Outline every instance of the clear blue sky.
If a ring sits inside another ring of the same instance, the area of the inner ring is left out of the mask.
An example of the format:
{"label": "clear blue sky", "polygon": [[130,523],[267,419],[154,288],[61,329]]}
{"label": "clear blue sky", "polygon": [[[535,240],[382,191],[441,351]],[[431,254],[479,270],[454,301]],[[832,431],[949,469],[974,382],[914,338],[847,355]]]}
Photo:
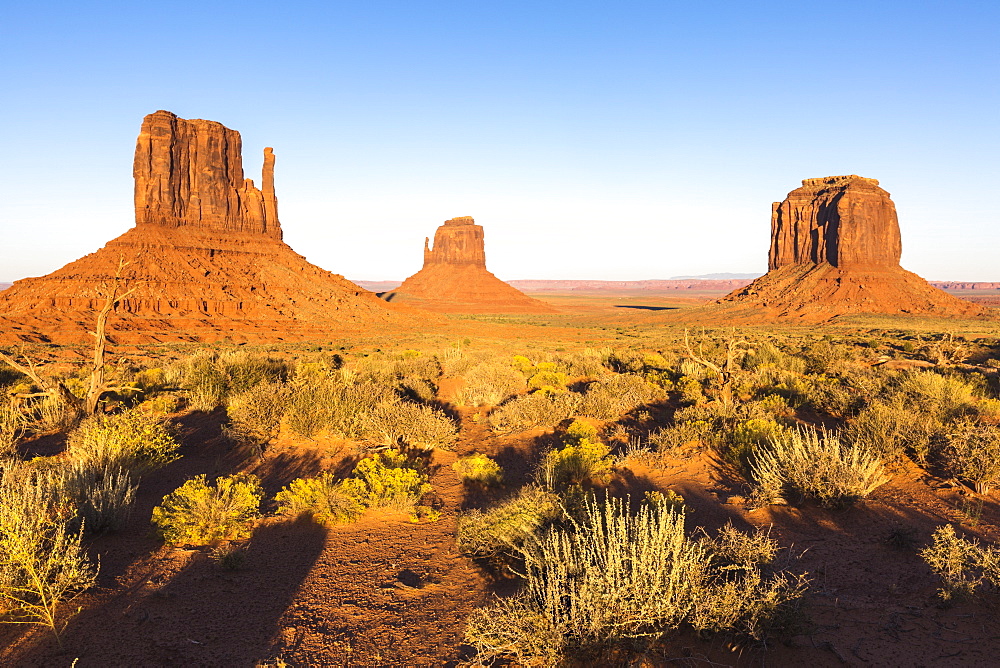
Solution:
{"label": "clear blue sky", "polygon": [[276,184],[286,241],[312,262],[354,279],[401,279],[420,268],[422,241],[446,218],[471,214],[486,230],[488,266],[502,278],[662,278],[683,274],[762,271],[766,267],[770,206],[808,177],[855,173],[879,179],[896,201],[903,233],[903,265],[931,279],[999,280],[1000,222],[1000,2],[843,1],[831,3],[749,1],[493,2],[48,2],[5,2],[0,27],[0,135],[5,158],[0,163],[0,281],[42,274],[95,249],[133,225],[131,162],[141,117],[162,107],[186,118],[214,119],[242,132],[246,172],[259,178],[261,149],[273,145],[277,157]]}

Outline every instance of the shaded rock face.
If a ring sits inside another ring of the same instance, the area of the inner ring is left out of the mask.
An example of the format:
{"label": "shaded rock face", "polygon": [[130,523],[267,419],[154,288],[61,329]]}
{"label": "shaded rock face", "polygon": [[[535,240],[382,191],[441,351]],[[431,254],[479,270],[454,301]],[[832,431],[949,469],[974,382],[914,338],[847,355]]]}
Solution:
{"label": "shaded rock face", "polygon": [[137,226],[184,227],[253,233],[281,239],[282,235],[277,215],[277,202],[274,192],[274,155],[271,148],[265,148],[261,190],[256,188],[252,179],[244,179],[240,134],[217,122],[198,119],[186,120],[162,109],[145,117],[137,140],[133,170],[135,181],[135,213]]}
{"label": "shaded rock face", "polygon": [[901,253],[901,239],[895,207],[888,193],[878,186],[878,180],[851,175],[802,180],[802,187],[790,192],[785,200],[772,205],[772,234],[769,262],[770,270],[793,264],[816,264],[825,262],[837,267],[862,266],[898,266]]}
{"label": "shaded rock face", "polygon": [[485,257],[484,230],[470,217],[457,217],[444,222],[435,232],[433,249],[429,244],[430,239],[425,239],[423,268],[405,281],[397,289],[382,295],[387,301],[401,302],[430,311],[464,313],[516,313],[553,312],[552,307],[528,296],[498,278],[486,269]]}
{"label": "shaded rock face", "polygon": [[772,205],[772,230],[768,273],[702,310],[698,317],[702,321],[745,321],[796,320],[804,322],[821,322],[840,315],[857,314],[904,314],[943,317],[980,317],[993,315],[990,310],[948,294],[932,286],[918,276],[899,267],[901,240],[895,208],[888,193],[879,187],[877,180],[852,175],[807,179],[783,201]]}
{"label": "shaded rock face", "polygon": [[458,217],[447,221],[435,231],[433,250],[429,245],[429,239],[425,239],[424,256],[424,268],[437,264],[450,265],[471,265],[485,268],[485,249],[483,228],[475,223],[473,217]]}
{"label": "shaded rock face", "polygon": [[236,340],[265,341],[311,338],[376,325],[410,327],[421,318],[397,309],[342,277],[312,265],[282,241],[274,189],[274,153],[265,148],[262,189],[243,177],[240,134],[214,121],[181,119],[163,110],[144,118],[135,153],[135,226],[96,252],[79,259],[46,276],[21,280],[0,293],[0,340],[86,342],[97,310],[104,306],[105,287],[115,275],[121,259],[129,263],[122,275],[128,288],[136,290],[119,304],[118,316],[110,327],[119,342]]}

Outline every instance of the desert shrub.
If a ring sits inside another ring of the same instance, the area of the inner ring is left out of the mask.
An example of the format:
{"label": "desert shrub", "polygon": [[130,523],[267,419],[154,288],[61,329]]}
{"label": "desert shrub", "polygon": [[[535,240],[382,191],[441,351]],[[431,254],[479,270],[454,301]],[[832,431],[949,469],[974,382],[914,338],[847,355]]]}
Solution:
{"label": "desert shrub", "polygon": [[707,421],[697,420],[678,423],[652,432],[648,437],[648,443],[654,451],[662,455],[676,455],[687,449],[702,449],[714,443],[714,437],[711,430],[711,426]]}
{"label": "desert shrub", "polygon": [[441,411],[428,406],[400,401],[386,402],[379,404],[369,413],[360,430],[360,435],[383,445],[395,446],[400,444],[414,448],[428,449],[436,447],[444,449],[450,448],[457,439],[457,429],[453,421]]}
{"label": "desert shrub", "polygon": [[502,481],[503,472],[500,466],[493,459],[483,454],[478,453],[457,459],[452,465],[452,468],[463,481],[478,483],[487,486],[499,485]]}
{"label": "desert shrub", "polygon": [[526,487],[516,496],[486,511],[472,510],[461,515],[458,520],[457,543],[460,552],[473,557],[490,558],[515,554],[526,541],[561,515],[558,496],[536,487]]}
{"label": "desert shrub", "polygon": [[178,412],[184,404],[184,399],[178,394],[170,392],[156,394],[145,399],[136,406],[137,409],[149,412],[163,415]]}
{"label": "desert shrub", "polygon": [[963,420],[958,423],[953,431],[947,435],[945,444],[941,451],[941,457],[944,467],[953,475],[972,484],[977,493],[988,494],[991,488],[1000,481],[1000,428],[970,420]]}
{"label": "desert shrub", "polygon": [[982,566],[995,564],[995,551],[982,549],[976,541],[969,541],[957,536],[952,525],[942,525],[936,529],[932,537],[932,544],[921,550],[920,555],[942,582],[938,592],[941,598],[946,601],[956,597],[971,596],[984,579]]}
{"label": "desert shrub", "polygon": [[16,456],[16,447],[27,426],[27,419],[23,412],[17,407],[13,401],[0,396],[0,460]]}
{"label": "desert shrub", "polygon": [[0,609],[7,621],[37,624],[50,628],[57,637],[66,623],[61,614],[62,606],[77,594],[93,585],[96,579],[97,568],[88,561],[81,543],[82,528],[74,531],[70,525],[75,515],[72,504],[66,497],[62,477],[56,472],[10,463],[0,471]]}
{"label": "desert shrub", "polygon": [[515,397],[492,411],[489,417],[489,422],[493,429],[500,432],[515,432],[540,427],[553,427],[575,414],[581,398],[579,394],[573,392],[561,394],[533,393]]}
{"label": "desert shrub", "polygon": [[522,373],[510,365],[496,362],[483,362],[469,369],[464,376],[464,384],[456,395],[456,400],[460,405],[477,406],[493,406],[498,405],[509,397],[525,390],[525,379]]}
{"label": "desert shrub", "polygon": [[252,531],[254,521],[260,517],[259,508],[263,493],[259,482],[255,476],[244,474],[219,477],[214,484],[209,484],[205,475],[196,476],[165,497],[160,505],[153,509],[152,521],[165,541],[172,544],[200,546],[219,542],[248,538]]}
{"label": "desert shrub", "polygon": [[907,454],[922,462],[926,460],[933,444],[946,429],[946,425],[933,415],[907,405],[900,396],[887,401],[874,400],[867,404],[847,426],[842,433],[844,441],[853,444],[864,444],[877,452],[885,461],[898,462]]}
{"label": "desert shrub", "polygon": [[108,467],[112,469],[119,469],[140,475],[164,466],[177,458],[176,451],[180,444],[174,439],[162,418],[145,411],[132,409],[118,414],[101,414],[90,417],[71,433],[68,440],[68,454],[73,461],[85,463],[92,468]]}
{"label": "desert shrub", "polygon": [[61,396],[45,395],[30,403],[27,415],[29,429],[36,433],[64,432],[74,427],[78,423],[80,416],[79,412],[72,407]]}
{"label": "desert shrub", "polygon": [[771,564],[775,557],[778,549],[777,542],[770,538],[769,532],[761,531],[750,533],[744,533],[736,529],[730,521],[719,530],[715,537],[703,539],[703,545],[718,561],[730,566],[762,566]]}
{"label": "desert shrub", "polygon": [[758,500],[767,503],[788,498],[791,493],[814,498],[825,504],[837,505],[848,503],[867,496],[876,488],[888,481],[882,462],[875,451],[861,443],[850,446],[844,445],[837,436],[808,428],[788,431],[761,447],[755,449],[750,458],[749,469],[751,479],[755,487],[754,493]]}
{"label": "desert shrub", "polygon": [[685,405],[695,405],[703,403],[707,398],[704,393],[703,382],[690,376],[684,375],[673,385],[678,393],[681,403]]}
{"label": "desert shrub", "polygon": [[717,564],[702,542],[685,537],[683,513],[644,503],[636,515],[629,514],[626,501],[610,499],[602,503],[590,496],[580,523],[553,527],[522,545],[525,583],[519,595],[475,612],[468,622],[465,639],[479,651],[477,659],[485,663],[498,659],[515,657],[525,665],[557,665],[571,651],[582,651],[631,639],[660,636],[685,624],[698,630],[715,630],[761,638],[771,632],[784,611],[801,597],[805,587],[803,580],[780,575],[764,578],[755,564],[733,569]]}
{"label": "desert shrub", "polygon": [[404,398],[423,403],[429,403],[435,400],[437,393],[437,386],[430,380],[425,378],[415,377],[406,377],[399,381],[399,388],[400,392]]}
{"label": "desert shrub", "polygon": [[383,507],[414,514],[422,497],[432,490],[426,474],[413,468],[409,460],[402,454],[396,451],[389,450],[361,460],[357,465],[351,477],[342,482],[342,489],[344,493],[355,498],[363,507]]}
{"label": "desert shrub", "polygon": [[745,470],[757,450],[774,440],[779,439],[784,435],[788,428],[780,424],[772,418],[754,418],[738,422],[730,429],[724,432],[720,440],[719,446],[723,457],[734,465]]}
{"label": "desert shrub", "polygon": [[346,438],[358,438],[363,435],[368,416],[381,404],[393,404],[399,399],[390,388],[378,385],[370,381],[357,380],[336,372],[334,374],[316,373],[298,375],[291,384],[286,416],[289,428],[302,436],[310,437],[324,430]]}
{"label": "desert shrub", "polygon": [[229,436],[238,442],[261,448],[273,439],[277,437],[290,392],[288,385],[281,382],[262,382],[241,393],[234,396],[228,401],[227,414],[229,421],[226,431]]}
{"label": "desert shrub", "polygon": [[581,415],[603,420],[612,420],[640,406],[664,399],[666,395],[661,388],[648,382],[640,376],[632,374],[617,374],[593,382],[588,385],[579,409]]}
{"label": "desert shrub", "polygon": [[597,377],[606,373],[609,369],[604,365],[608,355],[608,351],[597,350],[588,348],[578,352],[563,354],[557,357],[557,363],[570,377]]}
{"label": "desert shrub", "polygon": [[907,404],[924,413],[930,414],[940,420],[946,421],[968,414],[975,414],[976,404],[975,389],[973,385],[953,376],[947,376],[931,371],[912,371],[904,374],[899,382],[896,392]]}
{"label": "desert shrub", "polygon": [[221,405],[225,405],[228,398],[246,392],[258,384],[284,381],[288,377],[290,370],[288,364],[284,361],[258,355],[245,351],[238,351],[224,354],[214,353],[199,353],[186,360],[183,366],[183,387],[188,391],[190,404],[195,410],[210,411]]}
{"label": "desert shrub", "polygon": [[77,514],[71,525],[75,530],[81,528],[90,533],[119,530],[125,526],[131,514],[138,485],[135,475],[109,461],[72,461],[60,469],[66,499],[73,503]]}
{"label": "desert shrub", "polygon": [[806,362],[803,358],[785,353],[771,342],[763,341],[755,344],[743,357],[741,364],[744,369],[751,371],[767,367],[788,371],[794,374],[803,374],[806,370]]}
{"label": "desert shrub", "polygon": [[605,484],[610,477],[613,464],[608,446],[598,440],[596,429],[587,423],[576,420],[568,428],[561,447],[548,452],[543,459],[540,468],[539,477],[548,489],[558,492],[564,492],[571,486],[587,483],[598,484]]}
{"label": "desert shrub", "polygon": [[344,491],[342,481],[336,480],[332,473],[326,472],[314,478],[302,478],[294,480],[277,494],[275,499],[278,505],[278,513],[286,516],[297,517],[307,513],[320,523],[332,525],[352,522],[360,515],[364,508],[354,496]]}

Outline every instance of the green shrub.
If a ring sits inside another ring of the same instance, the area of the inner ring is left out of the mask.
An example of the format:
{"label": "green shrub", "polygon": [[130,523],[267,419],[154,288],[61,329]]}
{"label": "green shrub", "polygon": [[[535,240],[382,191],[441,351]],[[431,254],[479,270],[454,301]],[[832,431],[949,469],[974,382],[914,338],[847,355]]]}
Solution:
{"label": "green shrub", "polygon": [[573,485],[581,485],[585,483],[604,484],[609,480],[613,464],[609,448],[596,438],[596,429],[582,421],[574,421],[569,427],[562,447],[548,452],[541,463],[540,478],[548,489],[558,492],[563,492]]}
{"label": "green shrub", "polygon": [[0,469],[0,610],[10,622],[36,624],[51,628],[57,639],[66,622],[61,613],[63,605],[77,594],[93,585],[98,569],[89,562],[81,544],[82,528],[73,532],[70,525],[75,517],[72,503],[66,496],[62,477],[56,472],[11,463]]}
{"label": "green shrub", "polygon": [[582,400],[580,410],[581,415],[602,420],[613,420],[640,406],[665,399],[665,393],[661,388],[648,382],[640,376],[632,374],[616,374],[589,384]]}
{"label": "green shrub", "polygon": [[853,444],[863,444],[877,452],[886,461],[899,462],[908,454],[921,462],[925,462],[930,453],[932,446],[943,434],[948,427],[936,416],[907,405],[901,396],[888,401],[874,400],[867,404],[847,426],[843,432],[844,441]]}
{"label": "green shrub", "polygon": [[498,405],[509,397],[525,390],[525,379],[521,372],[509,365],[495,362],[485,362],[477,365],[468,370],[464,376],[464,384],[456,394],[456,400],[460,405],[475,406],[491,406]]}
{"label": "green shrub", "polygon": [[896,391],[905,401],[909,405],[923,413],[931,415],[940,420],[946,421],[976,412],[975,388],[970,384],[957,377],[947,376],[931,371],[912,371],[903,375]]}
{"label": "green shrub", "polygon": [[477,453],[457,459],[452,465],[453,469],[463,481],[475,482],[487,486],[496,486],[502,482],[502,469],[494,460],[483,454]]}
{"label": "green shrub", "polygon": [[636,515],[629,514],[627,502],[611,499],[602,503],[589,498],[581,522],[564,527],[554,526],[533,540],[525,541],[520,551],[524,561],[525,585],[517,596],[474,612],[466,629],[466,641],[475,646],[483,663],[505,658],[515,658],[524,665],[558,665],[570,653],[644,637],[657,637],[685,625],[700,631],[721,631],[760,639],[769,635],[804,592],[804,580],[781,575],[764,578],[755,564],[734,568],[717,565],[702,543],[685,537],[683,513],[644,503]]}
{"label": "green shrub", "polygon": [[814,428],[788,431],[753,452],[750,461],[750,477],[755,486],[755,495],[760,502],[769,503],[785,499],[795,493],[814,498],[825,504],[834,505],[849,503],[866,496],[889,479],[880,458],[872,449],[860,443],[849,446],[842,444],[836,435],[818,433]]}
{"label": "green shrub", "polygon": [[581,398],[579,394],[570,392],[561,394],[533,393],[513,398],[490,412],[489,421],[494,430],[506,433],[527,430],[540,427],[553,427],[575,414]]}
{"label": "green shrub", "polygon": [[567,374],[552,370],[541,370],[532,375],[528,380],[528,389],[542,391],[549,393],[566,391],[565,386],[568,380]]}
{"label": "green shrub", "polygon": [[294,517],[307,513],[320,523],[331,525],[353,522],[365,509],[353,495],[345,492],[342,481],[337,481],[333,474],[326,472],[314,478],[302,478],[294,480],[276,495],[279,514]]}
{"label": "green shrub", "polygon": [[[955,597],[971,596],[984,579],[983,566],[989,567],[996,563],[996,555],[995,550],[981,548],[977,541],[969,541],[957,536],[952,525],[941,525],[935,531],[932,538],[932,544],[921,550],[920,555],[942,582],[938,593],[943,600],[947,601]],[[1000,584],[995,578],[993,584]]]}
{"label": "green shrub", "polygon": [[182,545],[202,546],[224,541],[238,540],[248,538],[252,532],[254,522],[260,517],[259,508],[263,493],[259,482],[255,476],[244,474],[219,477],[214,484],[208,484],[205,475],[196,476],[164,498],[161,504],[153,509],[152,520],[167,543]]}
{"label": "green shrub", "polygon": [[68,440],[68,456],[74,461],[84,463],[93,468],[119,469],[141,475],[164,466],[177,458],[178,443],[170,433],[163,418],[142,410],[132,409],[118,414],[101,414],[90,417],[71,433]]}
{"label": "green shrub", "polygon": [[525,541],[530,539],[541,529],[562,515],[558,497],[537,487],[526,487],[518,495],[486,511],[472,510],[461,515],[458,520],[457,545],[460,552],[469,556],[494,559],[504,555],[510,556],[517,553]]}
{"label": "green shrub", "polygon": [[421,498],[432,490],[426,474],[413,468],[407,458],[401,453],[389,450],[361,460],[349,478],[342,482],[342,489],[344,493],[355,498],[363,507],[383,507],[414,514]]}

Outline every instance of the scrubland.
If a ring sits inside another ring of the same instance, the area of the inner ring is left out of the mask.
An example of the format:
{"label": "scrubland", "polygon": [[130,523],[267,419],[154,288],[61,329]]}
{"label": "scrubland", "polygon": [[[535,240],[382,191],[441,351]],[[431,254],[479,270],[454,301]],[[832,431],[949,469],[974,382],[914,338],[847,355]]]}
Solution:
{"label": "scrubland", "polygon": [[[992,611],[1000,581],[1000,517],[994,495],[1000,480],[1000,339],[983,332],[900,323],[815,329],[682,329],[640,320],[590,324],[591,342],[524,335],[547,324],[542,318],[516,321],[517,335],[504,336],[509,317],[484,335],[411,346],[342,342],[295,346],[170,346],[119,359],[117,384],[90,416],[11,369],[0,367],[0,608],[7,665],[140,665],[187,662],[202,665],[712,665],[948,662],[966,666],[989,660],[1000,636]],[[87,370],[64,358],[36,368],[81,397],[87,386]],[[57,358],[60,351],[37,347],[24,352],[33,359]]]}

